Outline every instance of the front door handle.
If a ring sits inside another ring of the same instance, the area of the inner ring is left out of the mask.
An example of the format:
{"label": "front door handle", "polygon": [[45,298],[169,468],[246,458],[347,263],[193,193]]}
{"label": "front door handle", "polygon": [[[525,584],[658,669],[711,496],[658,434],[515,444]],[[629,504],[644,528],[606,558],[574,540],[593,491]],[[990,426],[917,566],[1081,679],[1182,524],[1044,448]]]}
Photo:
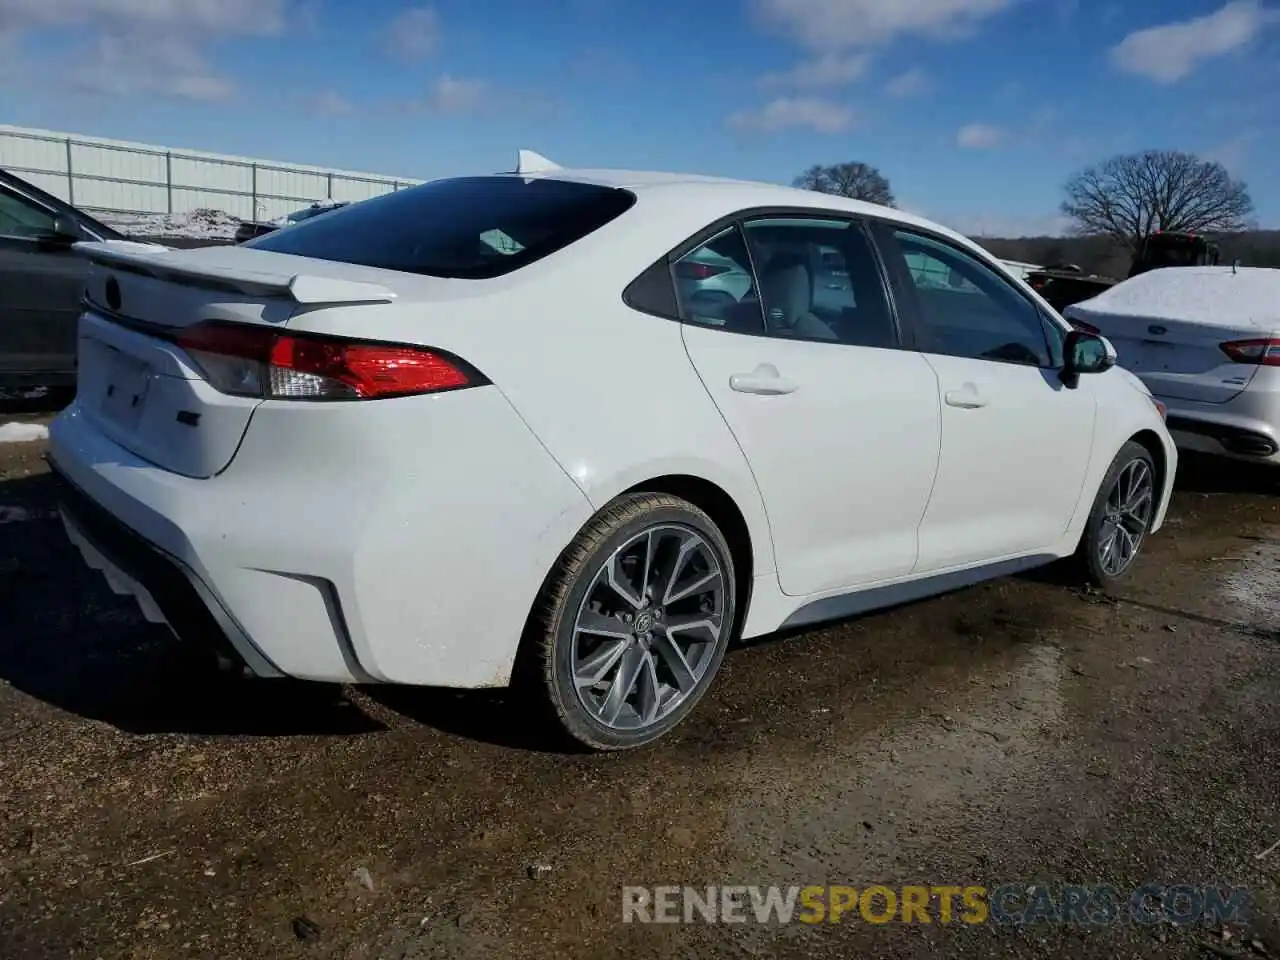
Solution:
{"label": "front door handle", "polygon": [[964,409],[975,409],[985,407],[988,401],[974,384],[965,384],[961,389],[948,391],[945,395],[945,401],[948,406]]}
{"label": "front door handle", "polygon": [[772,396],[790,394],[798,389],[798,384],[781,376],[772,364],[762,364],[749,374],[733,374],[729,379],[729,387],[736,392],[766,396]]}

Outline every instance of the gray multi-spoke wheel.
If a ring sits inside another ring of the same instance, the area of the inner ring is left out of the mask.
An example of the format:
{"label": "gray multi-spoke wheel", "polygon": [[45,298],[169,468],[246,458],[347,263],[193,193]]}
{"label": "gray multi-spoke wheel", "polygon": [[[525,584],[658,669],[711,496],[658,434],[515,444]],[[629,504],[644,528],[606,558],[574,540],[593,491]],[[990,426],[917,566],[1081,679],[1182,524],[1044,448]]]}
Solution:
{"label": "gray multi-spoke wheel", "polygon": [[1150,452],[1141,444],[1130,442],[1123,447],[1105,476],[1096,498],[1077,554],[1091,580],[1098,585],[1105,585],[1121,578],[1130,571],[1144,543],[1161,492],[1157,487],[1157,475]]}
{"label": "gray multi-spoke wheel", "polygon": [[706,690],[723,657],[733,627],[736,597],[733,560],[725,539],[710,517],[689,502],[664,494],[626,495],[597,514],[563,555],[549,582],[533,624],[541,662],[540,685],[562,726],[574,738],[593,749],[618,749],[651,743],[680,722]]}

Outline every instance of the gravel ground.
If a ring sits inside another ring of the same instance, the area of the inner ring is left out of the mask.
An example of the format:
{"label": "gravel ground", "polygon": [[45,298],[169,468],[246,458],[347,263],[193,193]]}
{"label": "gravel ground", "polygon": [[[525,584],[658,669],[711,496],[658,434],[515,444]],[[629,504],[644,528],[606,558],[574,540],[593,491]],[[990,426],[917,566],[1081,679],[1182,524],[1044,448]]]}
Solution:
{"label": "gravel ground", "polygon": [[[563,756],[547,750],[501,694],[317,687],[281,681],[236,682],[204,672],[81,564],[59,528],[41,442],[0,445],[0,958],[227,958],[816,957],[1280,957],[1280,851],[1257,857],[1280,838],[1280,492],[1276,477],[1198,462],[1186,465],[1167,529],[1152,541],[1133,579],[1112,597],[1074,590],[1052,573],[1000,581],[896,610],[747,645],[732,653],[700,709],[661,748],[620,756]],[[1135,926],[870,925],[851,913],[839,925],[622,924],[623,884],[739,884],[1112,885],[1126,893],[1145,882],[1249,886],[1254,905],[1249,923]]]}

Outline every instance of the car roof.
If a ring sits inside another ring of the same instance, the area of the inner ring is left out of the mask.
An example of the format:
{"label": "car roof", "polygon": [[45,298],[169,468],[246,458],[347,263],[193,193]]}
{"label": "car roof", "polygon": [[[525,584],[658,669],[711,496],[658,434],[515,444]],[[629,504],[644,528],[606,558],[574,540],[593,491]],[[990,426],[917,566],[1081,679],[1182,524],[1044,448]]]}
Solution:
{"label": "car roof", "polygon": [[642,197],[646,193],[660,191],[665,194],[684,191],[705,198],[710,191],[722,196],[716,197],[728,211],[761,207],[798,208],[833,211],[864,216],[872,216],[934,231],[963,242],[967,247],[981,249],[968,238],[940,224],[899,209],[839,196],[770,183],[683,173],[610,169],[556,169],[523,173],[503,173],[496,176],[562,180],[626,189]]}

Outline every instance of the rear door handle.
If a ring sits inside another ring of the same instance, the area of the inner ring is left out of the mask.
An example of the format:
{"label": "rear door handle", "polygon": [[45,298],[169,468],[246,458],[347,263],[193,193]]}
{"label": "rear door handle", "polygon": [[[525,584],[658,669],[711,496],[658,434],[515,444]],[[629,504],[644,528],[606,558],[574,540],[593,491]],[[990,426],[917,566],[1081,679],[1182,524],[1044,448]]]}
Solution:
{"label": "rear door handle", "polygon": [[948,391],[945,395],[945,401],[948,406],[964,409],[975,409],[985,407],[988,402],[986,398],[974,384],[965,384],[961,389]]}
{"label": "rear door handle", "polygon": [[780,376],[776,368],[770,364],[762,364],[749,374],[734,374],[729,377],[729,387],[736,392],[766,396],[786,395],[796,391],[799,385],[793,381]]}

